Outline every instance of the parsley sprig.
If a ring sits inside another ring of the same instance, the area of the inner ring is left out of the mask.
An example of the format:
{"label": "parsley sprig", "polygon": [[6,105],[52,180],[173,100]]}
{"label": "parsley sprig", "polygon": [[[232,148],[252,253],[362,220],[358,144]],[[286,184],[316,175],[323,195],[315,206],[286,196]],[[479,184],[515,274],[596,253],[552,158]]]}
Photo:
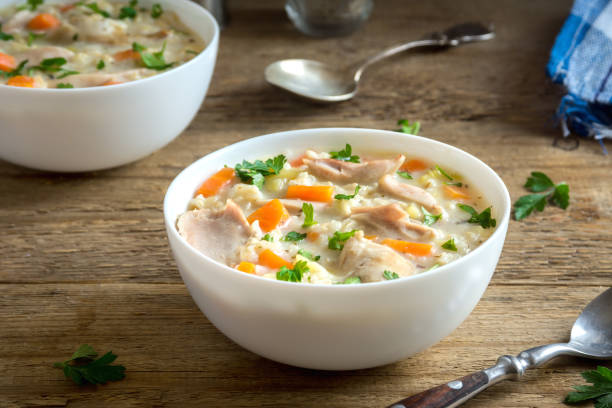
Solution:
{"label": "parsley sprig", "polygon": [[564,403],[569,404],[577,403],[588,400],[594,400],[594,404],[595,408],[612,408],[612,370],[602,366],[598,366],[596,370],[592,370],[586,371],[581,374],[584,379],[589,383],[593,384],[592,386],[584,385],[574,386],[575,391],[569,393],[565,398]]}
{"label": "parsley sprig", "polygon": [[351,230],[353,231],[343,232],[338,231],[334,232],[333,236],[328,239],[328,248],[332,250],[342,250],[344,246],[344,242],[353,237],[357,230]]}
{"label": "parsley sprig", "polygon": [[261,239],[269,242],[273,242],[273,238],[269,235],[271,234],[266,233]]}
{"label": "parsley sprig", "polygon": [[138,0],[130,0],[128,6],[122,7],[120,10],[119,17],[117,18],[121,19],[130,18],[128,19],[134,20],[137,14],[137,10],[136,9],[138,2]]}
{"label": "parsley sprig", "polygon": [[298,242],[306,238],[307,234],[305,233],[300,233],[295,231],[291,231],[287,233],[283,239],[283,241],[292,242]]}
{"label": "parsley sprig", "polygon": [[165,61],[164,54],[166,47],[166,42],[164,42],[162,47],[160,51],[151,53],[146,52],[142,51],[140,53],[142,62],[147,68],[160,71],[171,67],[176,63],[168,63]]}
{"label": "parsley sprig", "polygon": [[304,273],[310,270],[306,261],[299,261],[295,263],[295,264],[291,270],[287,266],[282,266],[276,275],[277,280],[280,280],[292,282],[301,282]]}
{"label": "parsley sprig", "polygon": [[234,165],[235,171],[241,181],[255,185],[262,190],[265,176],[274,175],[278,174],[282,169],[286,161],[286,157],[283,155],[279,155],[265,161],[257,160],[253,162],[249,162],[245,160],[241,163]]}
{"label": "parsley sprig", "polygon": [[354,192],[355,193],[351,195],[341,194],[337,194],[333,197],[337,200],[349,200],[355,198],[359,191],[361,187],[360,185],[356,185]]}
{"label": "parsley sprig", "polygon": [[396,131],[403,133],[409,134],[416,135],[419,133],[420,129],[420,122],[416,121],[412,123],[405,119],[400,119],[397,123],[397,125],[401,127]]}
{"label": "parsley sprig", "polygon": [[468,205],[464,204],[458,204],[458,207],[471,215],[471,218],[466,221],[469,223],[480,224],[482,228],[490,228],[496,226],[496,221],[491,215],[491,206],[481,212],[480,214],[472,207]]}
{"label": "parsley sprig", "polygon": [[565,210],[569,205],[569,187],[567,183],[563,182],[556,184],[545,174],[541,172],[532,172],[530,177],[527,180],[524,187],[537,194],[531,194],[520,197],[514,204],[514,215],[516,220],[520,220],[526,217],[532,213],[534,209],[541,212],[546,206],[548,202],[552,203]]}
{"label": "parsley sprig", "polygon": [[302,206],[302,211],[304,215],[304,222],[302,226],[303,228],[307,228],[318,223],[317,221],[314,221],[314,208],[312,204],[310,203],[303,203]]}
{"label": "parsley sprig", "polygon": [[332,159],[343,161],[356,163],[360,163],[360,157],[356,155],[352,155],[352,146],[347,143],[344,149],[339,151],[335,151],[329,152]]}
{"label": "parsley sprig", "polygon": [[118,357],[110,351],[99,358],[97,352],[89,345],[83,343],[69,359],[63,362],[57,362],[52,366],[63,370],[65,376],[79,385],[88,383],[93,384],[104,384],[110,381],[117,381],[125,378],[125,367],[121,365],[111,365],[115,360]]}

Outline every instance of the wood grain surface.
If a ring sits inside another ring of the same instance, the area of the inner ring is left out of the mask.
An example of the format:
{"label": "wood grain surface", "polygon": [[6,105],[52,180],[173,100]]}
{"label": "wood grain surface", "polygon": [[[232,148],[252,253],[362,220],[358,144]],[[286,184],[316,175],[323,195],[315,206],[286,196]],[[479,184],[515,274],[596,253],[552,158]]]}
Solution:
{"label": "wood grain surface", "polygon": [[[382,407],[410,395],[492,365],[499,355],[567,338],[572,323],[585,303],[612,284],[612,214],[611,161],[595,142],[583,141],[575,152],[551,146],[558,133],[551,118],[563,90],[546,80],[544,69],[553,40],[569,10],[570,1],[417,1],[395,0],[377,1],[373,16],[363,29],[346,38],[310,39],[294,31],[284,14],[282,1],[229,1],[231,22],[222,35],[218,62],[210,91],[196,119],[181,136],[164,149],[137,163],[104,172],[66,175],[40,173],[0,161],[0,407]],[[180,170],[198,158],[224,145],[265,133],[298,128],[342,126],[394,129],[398,118],[422,121],[422,135],[460,147],[484,160],[500,174],[515,199],[524,193],[522,186],[530,171],[539,170],[571,186],[571,204],[567,211],[551,207],[520,222],[512,221],[500,263],[489,288],[471,316],[450,336],[424,352],[393,365],[354,372],[324,372],[299,369],[271,362],[241,349],[217,331],[195,306],[182,282],[168,249],[162,218],[162,200],[168,184]],[[333,106],[311,105],[264,84],[263,67],[277,59],[296,57],[320,59],[339,65],[363,58],[386,46],[420,37],[425,33],[470,19],[495,23],[498,35],[494,41],[461,47],[444,52],[423,52],[400,56],[367,70],[357,99]],[[597,362],[567,358],[528,373],[522,381],[498,384],[464,405],[468,408],[513,407],[558,407],[571,386],[581,382],[580,371],[596,366]],[[76,387],[51,364],[67,356],[81,343],[90,343],[100,351],[113,350],[128,370],[126,380],[104,386]]]}

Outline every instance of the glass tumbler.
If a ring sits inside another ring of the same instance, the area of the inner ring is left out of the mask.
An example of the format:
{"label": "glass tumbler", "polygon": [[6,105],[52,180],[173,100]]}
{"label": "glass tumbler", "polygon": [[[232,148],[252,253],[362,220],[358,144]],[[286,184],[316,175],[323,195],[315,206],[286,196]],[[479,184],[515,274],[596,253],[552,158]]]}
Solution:
{"label": "glass tumbler", "polygon": [[373,0],[287,0],[285,7],[288,16],[298,30],[305,34],[312,36],[325,37],[346,35],[358,29],[369,17],[373,8]]}

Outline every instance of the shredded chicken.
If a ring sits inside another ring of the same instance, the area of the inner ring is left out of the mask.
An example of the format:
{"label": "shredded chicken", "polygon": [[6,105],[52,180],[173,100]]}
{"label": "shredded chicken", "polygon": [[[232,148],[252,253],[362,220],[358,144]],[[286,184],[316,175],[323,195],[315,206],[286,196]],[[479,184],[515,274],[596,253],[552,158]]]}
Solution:
{"label": "shredded chicken", "polygon": [[386,238],[416,240],[420,241],[425,240],[432,240],[435,236],[435,230],[427,226],[413,222],[408,215],[396,202],[391,204],[374,207],[369,207],[353,208],[351,218],[352,219],[364,225],[367,229],[368,233],[372,233]]}
{"label": "shredded chicken", "polygon": [[195,248],[206,255],[218,261],[229,265],[233,265],[239,262],[239,250],[247,241],[251,234],[251,228],[241,209],[229,198],[224,209],[215,211],[207,209],[187,211],[178,218],[177,227],[180,234]]}
{"label": "shredded chicken", "polygon": [[76,28],[79,33],[80,39],[85,41],[98,42],[110,44],[115,44],[124,43],[127,39],[127,23],[104,17],[98,14],[90,15],[73,15],[70,21]]}
{"label": "shredded chicken", "polygon": [[149,70],[142,68],[144,69],[135,69],[122,72],[109,73],[76,74],[64,78],[50,81],[49,82],[50,87],[55,87],[60,83],[64,83],[68,82],[76,88],[93,87],[106,85],[114,83],[121,83],[143,78]]}
{"label": "shredded chicken", "polygon": [[17,34],[24,29],[31,19],[35,17],[38,14],[29,10],[21,10],[11,17],[2,27],[2,31],[9,34]]}
{"label": "shredded chicken", "polygon": [[422,188],[405,183],[400,182],[388,173],[379,180],[379,186],[382,191],[390,194],[405,200],[411,201],[421,205],[434,214],[439,214],[442,212],[442,208],[437,203],[433,196]]}
{"label": "shredded chicken", "polygon": [[394,159],[382,159],[366,161],[361,163],[354,163],[333,159],[306,157],[303,162],[307,165],[310,172],[315,176],[339,183],[357,183],[368,184],[376,181],[386,174],[395,173],[403,163],[405,159],[404,155],[399,155]]}
{"label": "shredded chicken", "polygon": [[387,246],[381,245],[364,238],[363,232],[359,231],[346,242],[340,256],[339,263],[340,270],[344,271],[346,277],[353,276],[359,277],[362,282],[373,282],[380,281],[385,270],[397,273],[401,277],[413,275],[415,272],[415,266],[406,258]]}

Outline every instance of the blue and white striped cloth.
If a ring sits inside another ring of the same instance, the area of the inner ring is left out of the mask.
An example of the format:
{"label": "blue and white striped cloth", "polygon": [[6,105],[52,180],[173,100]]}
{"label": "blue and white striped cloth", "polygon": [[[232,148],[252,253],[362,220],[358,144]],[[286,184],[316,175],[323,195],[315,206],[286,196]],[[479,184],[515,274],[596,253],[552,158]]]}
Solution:
{"label": "blue and white striped cloth", "polygon": [[564,84],[569,92],[562,99],[557,112],[563,131],[564,136],[568,136],[571,131],[585,137],[592,137],[599,141],[606,153],[603,139],[612,137],[612,0],[576,0],[570,14],[555,41],[547,68],[547,74],[554,82]]}

